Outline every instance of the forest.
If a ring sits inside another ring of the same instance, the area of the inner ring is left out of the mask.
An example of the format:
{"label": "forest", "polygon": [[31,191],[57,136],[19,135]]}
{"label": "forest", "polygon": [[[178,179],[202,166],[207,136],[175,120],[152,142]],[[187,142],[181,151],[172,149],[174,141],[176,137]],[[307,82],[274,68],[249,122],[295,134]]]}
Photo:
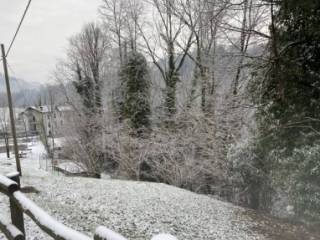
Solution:
{"label": "forest", "polygon": [[320,1],[314,0],[102,0],[95,22],[86,24],[78,34],[70,36],[68,48],[64,57],[58,61],[53,75],[57,85],[47,87],[47,99],[42,100],[50,104],[69,103],[75,111],[74,119],[65,126],[65,154],[70,159],[77,162],[93,175],[99,177],[101,173],[108,172],[115,178],[164,183],[214,197],[276,216],[307,224],[312,229],[320,226],[320,50]]}

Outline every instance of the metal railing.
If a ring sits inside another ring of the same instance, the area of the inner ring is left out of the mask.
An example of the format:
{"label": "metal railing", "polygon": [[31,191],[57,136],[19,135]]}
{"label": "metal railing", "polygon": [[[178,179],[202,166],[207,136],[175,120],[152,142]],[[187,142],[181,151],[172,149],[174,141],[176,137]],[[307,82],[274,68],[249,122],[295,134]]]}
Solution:
{"label": "metal railing", "polygon": [[[8,196],[9,197],[10,205],[11,222],[0,216],[0,229],[9,240],[26,240],[24,224],[24,214],[28,215],[44,232],[54,239],[61,240],[91,240],[91,238],[57,221],[23,194],[20,190],[20,182],[19,173],[15,172],[4,176],[0,175],[0,192]],[[94,240],[127,240],[123,236],[104,227],[100,226],[96,230],[94,234]],[[176,238],[170,235],[158,235],[152,238],[156,240],[167,239],[176,240]]]}

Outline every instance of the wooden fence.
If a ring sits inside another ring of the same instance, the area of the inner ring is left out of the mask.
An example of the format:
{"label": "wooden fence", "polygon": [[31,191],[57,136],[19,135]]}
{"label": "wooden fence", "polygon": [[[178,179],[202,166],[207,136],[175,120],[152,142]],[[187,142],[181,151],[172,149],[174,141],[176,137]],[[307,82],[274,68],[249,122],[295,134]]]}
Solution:
{"label": "wooden fence", "polygon": [[[0,216],[0,229],[9,240],[26,240],[24,225],[24,214],[28,215],[44,232],[54,239],[61,240],[91,240],[91,238],[62,224],[53,218],[24,195],[20,190],[20,184],[19,173],[17,172],[4,176],[0,175],[0,192],[8,196],[9,197],[10,205],[11,222]],[[100,226],[96,230],[94,234],[94,240],[127,240],[123,236],[104,227]],[[153,238],[153,240],[176,240],[176,238],[170,235],[158,235]]]}

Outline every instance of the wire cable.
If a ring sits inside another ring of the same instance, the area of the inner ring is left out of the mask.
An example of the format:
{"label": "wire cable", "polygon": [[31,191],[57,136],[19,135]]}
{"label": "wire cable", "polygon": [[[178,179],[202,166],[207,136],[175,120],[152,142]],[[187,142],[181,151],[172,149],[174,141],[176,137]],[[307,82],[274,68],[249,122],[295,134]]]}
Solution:
{"label": "wire cable", "polygon": [[6,53],[6,57],[7,57],[13,45],[18,34],[20,29],[25,17],[30,5],[32,0],[29,0],[27,5],[22,16],[22,17],[16,30],[13,38],[12,39],[8,49]]}

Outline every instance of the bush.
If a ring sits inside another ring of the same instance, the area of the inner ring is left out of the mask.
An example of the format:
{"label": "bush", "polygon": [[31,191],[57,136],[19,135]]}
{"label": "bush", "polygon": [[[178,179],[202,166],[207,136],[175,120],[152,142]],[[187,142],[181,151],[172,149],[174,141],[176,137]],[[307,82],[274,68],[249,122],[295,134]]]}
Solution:
{"label": "bush", "polygon": [[312,227],[320,227],[320,145],[314,145],[312,146],[306,146],[299,149],[295,149],[291,157],[287,159],[286,164],[293,166],[296,169],[292,176],[292,185],[291,192],[295,208],[296,216]]}
{"label": "bush", "polygon": [[164,126],[154,126],[151,133],[146,137],[142,138],[130,134],[131,123],[124,122],[116,127],[110,128],[105,139],[105,143],[110,152],[106,154],[116,161],[118,166],[117,175],[128,179],[161,182],[191,190],[197,192],[215,194],[219,195],[223,192],[226,169],[225,162],[217,160],[214,148],[214,143],[215,139],[212,133],[212,125],[204,115],[195,113],[191,114],[179,114],[175,120],[176,129],[169,129]]}
{"label": "bush", "polygon": [[271,202],[272,191],[272,183],[267,171],[266,172],[264,161],[268,161],[268,158],[262,159],[258,151],[258,147],[255,140],[246,142],[231,147],[228,154],[229,170],[229,175],[231,183],[232,198],[231,201],[237,204],[255,209],[267,211],[269,210]]}

